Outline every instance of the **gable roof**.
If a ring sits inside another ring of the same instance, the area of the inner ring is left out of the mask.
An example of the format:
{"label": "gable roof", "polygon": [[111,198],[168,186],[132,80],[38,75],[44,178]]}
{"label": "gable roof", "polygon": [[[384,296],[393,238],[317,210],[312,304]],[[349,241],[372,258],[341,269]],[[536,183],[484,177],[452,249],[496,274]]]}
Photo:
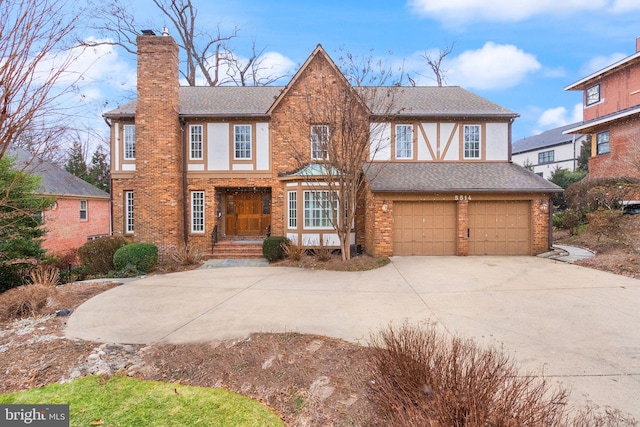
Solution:
{"label": "gable roof", "polygon": [[574,139],[582,138],[583,134],[571,135],[565,134],[565,131],[579,125],[580,123],[571,124],[548,130],[537,135],[526,137],[513,142],[512,147],[512,154],[517,154],[558,145],[572,143]]}
{"label": "gable roof", "polygon": [[15,147],[10,147],[7,151],[8,155],[15,159],[15,166],[41,177],[40,184],[41,194],[56,196],[68,196],[107,199],[111,198],[109,194],[66,171],[55,164],[44,161],[31,153],[23,149]]}
{"label": "gable roof", "polygon": [[575,126],[564,131],[568,134],[582,132],[588,133],[594,130],[598,127],[607,124],[623,119],[628,119],[629,117],[637,114],[640,115],[640,105],[636,105],[596,118],[589,121],[575,124]]}
{"label": "gable roof", "polygon": [[456,192],[471,193],[499,192],[518,193],[522,192],[541,193],[549,193],[562,192],[561,188],[528,170],[512,163],[503,162],[489,163],[463,162],[422,162],[412,163],[404,162],[380,163],[372,162],[366,168],[366,177],[372,192],[441,192],[452,193]]}
{"label": "gable roof", "polygon": [[639,51],[598,71],[591,74],[572,84],[565,87],[564,90],[583,90],[595,80],[620,69],[640,62],[640,51]]}

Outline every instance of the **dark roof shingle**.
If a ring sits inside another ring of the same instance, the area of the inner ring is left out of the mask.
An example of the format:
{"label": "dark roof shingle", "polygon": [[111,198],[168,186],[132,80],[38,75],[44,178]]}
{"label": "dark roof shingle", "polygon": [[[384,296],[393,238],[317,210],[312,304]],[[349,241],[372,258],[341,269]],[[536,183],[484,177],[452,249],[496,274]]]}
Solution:
{"label": "dark roof shingle", "polygon": [[529,192],[540,193],[561,192],[561,188],[528,170],[512,163],[503,162],[487,163],[463,162],[435,162],[399,163],[376,162],[368,164],[366,171],[366,177],[372,192],[462,192],[467,193],[490,192]]}
{"label": "dark roof shingle", "polygon": [[512,147],[512,153],[516,154],[566,143],[572,142],[574,138],[577,139],[584,136],[580,134],[574,135],[569,135],[562,133],[566,130],[579,125],[579,123],[576,123],[548,130],[537,135],[526,137],[513,142]]}

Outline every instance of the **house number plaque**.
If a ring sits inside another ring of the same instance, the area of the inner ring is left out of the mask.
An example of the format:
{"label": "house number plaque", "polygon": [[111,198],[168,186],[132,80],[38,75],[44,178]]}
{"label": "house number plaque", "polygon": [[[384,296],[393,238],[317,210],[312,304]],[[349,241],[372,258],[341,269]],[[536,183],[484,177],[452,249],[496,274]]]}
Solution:
{"label": "house number plaque", "polygon": [[463,200],[469,201],[471,200],[471,196],[469,195],[455,195],[455,199],[456,201]]}

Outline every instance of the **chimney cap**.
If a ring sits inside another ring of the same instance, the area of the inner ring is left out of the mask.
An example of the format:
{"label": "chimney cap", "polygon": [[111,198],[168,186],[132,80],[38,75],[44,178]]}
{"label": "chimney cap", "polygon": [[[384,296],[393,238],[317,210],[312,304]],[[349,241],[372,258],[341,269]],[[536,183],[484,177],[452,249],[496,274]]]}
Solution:
{"label": "chimney cap", "polygon": [[145,29],[147,30],[142,30],[142,34],[146,36],[154,36],[156,35],[154,31],[150,29]]}
{"label": "chimney cap", "polygon": [[169,36],[169,31],[168,27],[164,26],[166,27],[163,27],[162,36]]}

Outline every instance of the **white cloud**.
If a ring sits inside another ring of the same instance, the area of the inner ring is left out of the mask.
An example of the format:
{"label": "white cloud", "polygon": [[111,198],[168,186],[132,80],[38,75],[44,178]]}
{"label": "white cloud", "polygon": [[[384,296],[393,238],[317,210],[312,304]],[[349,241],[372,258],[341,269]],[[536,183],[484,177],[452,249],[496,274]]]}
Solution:
{"label": "white cloud", "polygon": [[[511,0],[409,0],[408,4],[415,12],[422,16],[435,18],[445,23],[456,23],[478,21],[518,22],[540,14],[557,13],[568,14],[585,10],[596,10],[611,6],[611,0],[560,0],[518,0],[516,4]],[[623,8],[638,0],[618,0],[614,2],[617,7]]]}
{"label": "white cloud", "polygon": [[551,129],[574,123],[581,122],[583,118],[583,107],[581,103],[575,105],[571,111],[568,111],[564,106],[548,109],[542,112],[538,120],[537,124],[540,129],[537,133],[541,132],[545,130]]}
{"label": "white cloud", "polygon": [[589,75],[606,67],[607,67],[616,62],[627,57],[628,55],[624,53],[614,53],[607,56],[598,56],[593,58],[583,66],[580,72],[583,75]]}
{"label": "white cloud", "polygon": [[528,74],[538,70],[542,67],[534,55],[527,53],[513,45],[499,45],[488,41],[480,50],[469,50],[452,59],[447,76],[447,83],[462,86],[466,88],[472,88],[484,90],[489,89],[505,89],[518,85]]}
{"label": "white cloud", "polygon": [[640,10],[640,2],[637,0],[616,0],[613,4],[613,12],[618,13],[626,12],[636,10]]}

